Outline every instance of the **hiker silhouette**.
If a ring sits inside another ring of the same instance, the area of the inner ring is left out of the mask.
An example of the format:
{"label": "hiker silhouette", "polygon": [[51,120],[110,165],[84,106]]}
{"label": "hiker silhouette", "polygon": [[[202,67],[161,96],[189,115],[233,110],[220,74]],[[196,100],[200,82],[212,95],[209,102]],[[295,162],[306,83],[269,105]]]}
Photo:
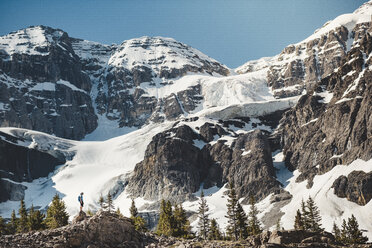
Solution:
{"label": "hiker silhouette", "polygon": [[83,194],[84,194],[82,191],[78,197],[78,200],[80,204],[80,211],[82,211],[84,203],[83,198]]}

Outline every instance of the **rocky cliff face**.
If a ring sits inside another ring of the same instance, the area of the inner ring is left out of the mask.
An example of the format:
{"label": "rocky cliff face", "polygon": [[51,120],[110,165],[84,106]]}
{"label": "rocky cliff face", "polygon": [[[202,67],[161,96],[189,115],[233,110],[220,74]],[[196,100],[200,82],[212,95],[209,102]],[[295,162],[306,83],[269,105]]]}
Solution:
{"label": "rocky cliff face", "polygon": [[97,127],[97,121],[89,94],[91,87],[89,76],[83,72],[79,57],[74,52],[68,35],[64,31],[42,26],[37,26],[15,32],[0,38],[0,123],[1,127],[8,126],[21,127],[45,132],[72,139],[80,139]]}
{"label": "rocky cliff face", "polygon": [[372,116],[370,107],[372,103],[371,95],[372,95],[371,79],[372,74],[370,65],[372,61],[370,55],[372,48],[372,40],[370,35],[367,31],[361,38],[358,46],[354,46],[343,60],[340,69],[326,77],[316,84],[312,90],[300,99],[296,107],[286,113],[281,122],[285,158],[287,166],[293,170],[298,168],[302,174],[298,178],[299,182],[308,178],[311,187],[311,179],[316,174],[322,174],[330,170],[337,164],[349,164],[358,158],[368,161],[372,157],[371,148]]}
{"label": "rocky cliff face", "polygon": [[[258,199],[262,199],[273,192],[280,193],[280,184],[275,177],[276,173],[272,163],[271,148],[268,139],[268,133],[260,130],[238,135],[230,129],[218,124],[206,123],[194,130],[187,125],[178,126],[154,136],[147,148],[144,160],[136,166],[128,184],[128,192],[137,197],[143,197],[148,200],[157,201],[163,198],[172,200],[176,202],[195,199],[193,193],[199,190],[201,184],[206,188],[215,186],[220,187],[229,182],[234,182],[239,197],[244,197],[247,204],[250,194]],[[244,122],[235,121],[236,126]]]}
{"label": "rocky cliff face", "polygon": [[[225,66],[194,49],[182,43],[176,41],[170,38],[154,37],[141,37],[143,38],[129,40],[124,42],[115,49],[110,58],[104,76],[100,78],[98,85],[97,102],[99,111],[106,114],[107,118],[119,120],[119,126],[140,126],[149,121],[154,121],[173,120],[180,116],[193,110],[200,101],[201,90],[199,86],[192,87],[164,96],[157,92],[161,88],[175,84],[173,80],[191,73],[228,75],[229,71]],[[153,94],[149,94],[147,88],[157,91]]]}
{"label": "rocky cliff face", "polygon": [[36,179],[46,177],[51,173],[54,172],[57,166],[65,164],[67,159],[71,159],[72,153],[63,151],[73,146],[70,143],[61,141],[59,145],[49,145],[48,139],[53,139],[50,137],[41,135],[37,138],[33,133],[26,130],[21,130],[17,133],[7,132],[9,133],[0,132],[0,160],[2,161],[0,165],[0,184],[3,189],[0,193],[0,202],[11,200],[12,201],[19,201],[25,198],[25,191],[28,187],[22,184],[22,182],[31,182]]}
{"label": "rocky cliff face", "polygon": [[281,98],[296,95],[300,95],[307,89],[311,89],[316,82],[330,74],[342,64],[342,60],[350,49],[353,44],[358,42],[368,26],[365,24],[372,21],[368,11],[372,3],[368,2],[351,14],[346,14],[326,23],[312,35],[306,39],[298,43],[287,46],[279,55],[272,57],[248,62],[235,70],[239,73],[244,73],[259,70],[266,68],[268,72],[266,76],[268,83],[275,92],[276,97]]}

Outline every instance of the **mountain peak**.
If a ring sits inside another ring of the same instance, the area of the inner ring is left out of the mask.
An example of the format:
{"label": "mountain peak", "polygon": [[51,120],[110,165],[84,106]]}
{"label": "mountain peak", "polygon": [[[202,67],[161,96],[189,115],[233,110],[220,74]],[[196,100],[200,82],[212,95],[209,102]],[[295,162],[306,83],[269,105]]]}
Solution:
{"label": "mountain peak", "polygon": [[51,44],[68,34],[59,29],[54,29],[50,27],[40,25],[38,26],[31,26],[27,28],[12,32],[7,35],[0,37],[0,50],[2,50],[9,55],[11,55],[15,53],[33,55],[44,55],[48,54],[48,49],[45,49]]}
{"label": "mountain peak", "polygon": [[199,67],[203,67],[207,64],[212,65],[217,65],[220,67],[224,67],[227,71],[227,67],[199,51],[183,43],[179,42],[172,38],[167,38],[158,36],[154,37],[145,36],[128,40],[127,40],[122,43],[113,54],[109,61],[109,64],[116,67],[123,67],[131,70],[135,67],[146,67],[150,68],[157,73],[163,69],[161,68],[168,68],[179,69],[184,68],[185,65],[190,65]]}

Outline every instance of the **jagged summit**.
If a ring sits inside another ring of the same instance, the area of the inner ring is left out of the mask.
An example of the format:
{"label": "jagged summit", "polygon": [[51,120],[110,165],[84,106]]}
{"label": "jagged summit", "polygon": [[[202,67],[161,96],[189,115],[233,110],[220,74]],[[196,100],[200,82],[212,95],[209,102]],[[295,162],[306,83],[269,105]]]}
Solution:
{"label": "jagged summit", "polygon": [[331,31],[343,26],[347,28],[350,33],[355,27],[355,26],[359,24],[371,22],[372,18],[371,13],[372,15],[372,1],[368,1],[362,5],[352,13],[344,14],[337,17],[333,20],[327,22],[320,28],[316,30],[313,34],[297,44],[304,43],[315,39],[327,34]]}

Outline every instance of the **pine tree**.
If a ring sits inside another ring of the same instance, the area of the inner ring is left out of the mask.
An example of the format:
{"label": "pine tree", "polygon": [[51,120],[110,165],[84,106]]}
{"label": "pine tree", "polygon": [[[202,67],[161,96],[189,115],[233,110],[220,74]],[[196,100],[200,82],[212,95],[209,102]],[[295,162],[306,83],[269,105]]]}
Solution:
{"label": "pine tree", "polygon": [[6,235],[6,226],[5,221],[0,215],[0,236],[4,235],[5,233]]}
{"label": "pine tree", "polygon": [[304,230],[304,226],[303,219],[302,215],[299,209],[298,209],[295,217],[295,221],[294,226],[295,230]]}
{"label": "pine tree", "polygon": [[303,199],[301,202],[301,211],[302,221],[303,229],[300,230],[309,230],[310,226],[309,213],[307,209],[307,207]]}
{"label": "pine tree", "polygon": [[69,216],[67,212],[66,211],[66,207],[64,201],[60,198],[58,194],[56,194],[53,198],[52,202],[48,209],[47,210],[47,216],[45,220],[45,222],[48,228],[57,228],[68,224],[68,220]]}
{"label": "pine tree", "polygon": [[7,225],[7,232],[10,234],[15,234],[18,226],[18,218],[16,216],[15,210],[13,210],[11,215],[11,219],[9,223]]}
{"label": "pine tree", "polygon": [[262,230],[260,226],[260,223],[257,216],[258,214],[258,210],[255,204],[255,200],[253,196],[251,196],[250,199],[249,204],[250,202],[250,210],[249,214],[248,227],[250,235],[256,235],[262,232]]}
{"label": "pine tree", "polygon": [[189,236],[191,229],[190,224],[187,218],[186,212],[180,203],[179,205],[175,204],[173,213],[174,225],[174,229],[173,236],[178,237],[182,237],[186,238]]}
{"label": "pine tree", "polygon": [[283,226],[282,228],[281,223],[280,218],[279,218],[276,223],[276,230],[278,231],[283,230]]}
{"label": "pine tree", "polygon": [[99,200],[99,204],[102,210],[103,209],[105,208],[105,205],[104,207],[105,203],[104,199],[102,195],[101,194]]}
{"label": "pine tree", "polygon": [[222,236],[218,225],[216,220],[215,219],[211,219],[210,223],[210,227],[209,238],[211,240],[221,240],[222,238]]}
{"label": "pine tree", "polygon": [[107,198],[107,207],[109,212],[114,209],[113,200],[111,195],[109,191],[108,193]]}
{"label": "pine tree", "polygon": [[145,220],[140,216],[139,215],[135,217],[130,218],[132,219],[136,230],[141,232],[145,232],[149,229],[147,229],[147,224]]}
{"label": "pine tree", "polygon": [[237,225],[239,236],[240,239],[244,239],[248,237],[248,227],[247,223],[248,219],[240,203],[238,201],[237,206],[237,210],[236,215]]}
{"label": "pine tree", "polygon": [[237,223],[236,215],[237,211],[237,205],[238,201],[237,197],[236,192],[232,183],[230,183],[229,188],[228,198],[227,209],[227,215],[225,216],[228,220],[227,231],[227,235],[232,239],[237,240],[239,237],[239,233]]}
{"label": "pine tree", "polygon": [[20,209],[19,207],[18,213],[20,217],[18,221],[17,231],[18,233],[27,232],[28,230],[28,217],[26,208],[25,204],[23,200],[21,200],[20,205]]}
{"label": "pine tree", "polygon": [[33,205],[32,205],[29,211],[28,218],[28,226],[29,230],[40,230],[45,229],[45,226],[43,222],[45,217],[46,216],[39,211],[40,210],[35,210]]}
{"label": "pine tree", "polygon": [[86,213],[88,216],[94,216],[95,213],[90,209],[88,209]]}
{"label": "pine tree", "polygon": [[130,211],[131,217],[136,217],[138,215],[138,211],[135,205],[135,203],[134,199],[132,199],[131,208],[130,206]]}
{"label": "pine tree", "polygon": [[359,229],[359,225],[354,215],[352,215],[351,218],[348,218],[347,229],[348,234],[349,238],[349,243],[352,244],[363,244],[367,242],[368,240],[368,238],[364,236],[363,235],[362,231]]}
{"label": "pine tree", "polygon": [[161,202],[160,209],[160,215],[157,227],[156,233],[159,235],[171,236],[173,233],[173,216],[172,209],[171,205],[169,201],[162,200]]}
{"label": "pine tree", "polygon": [[209,230],[209,217],[208,219],[209,213],[208,215],[209,208],[205,199],[203,191],[202,190],[199,203],[198,216],[199,219],[198,224],[199,236],[205,240],[207,239]]}
{"label": "pine tree", "polygon": [[350,239],[348,231],[348,227],[345,219],[344,219],[342,224],[341,235],[340,234],[341,243],[346,244],[350,243]]}
{"label": "pine tree", "polygon": [[309,230],[313,232],[319,232],[323,230],[323,228],[321,228],[321,216],[318,208],[315,203],[313,199],[309,196],[308,200],[307,201],[308,221],[309,223]]}
{"label": "pine tree", "polygon": [[333,228],[332,232],[335,238],[336,242],[341,243],[342,243],[341,234],[341,232],[339,228],[336,224],[334,221]]}
{"label": "pine tree", "polygon": [[119,206],[116,211],[116,215],[117,213],[119,217],[122,218],[125,216],[121,213]]}

